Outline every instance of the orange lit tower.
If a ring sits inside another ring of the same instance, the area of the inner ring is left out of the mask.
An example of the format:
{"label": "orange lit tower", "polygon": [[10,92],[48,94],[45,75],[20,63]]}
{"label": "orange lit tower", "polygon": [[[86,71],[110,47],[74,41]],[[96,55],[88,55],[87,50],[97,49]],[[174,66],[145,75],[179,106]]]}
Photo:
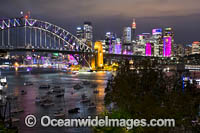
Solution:
{"label": "orange lit tower", "polygon": [[103,64],[104,66],[103,61],[103,51],[102,42],[98,41],[96,43],[95,41],[94,50],[97,51],[97,56],[93,58],[91,63],[92,69],[97,68],[95,67],[99,68],[103,68]]}

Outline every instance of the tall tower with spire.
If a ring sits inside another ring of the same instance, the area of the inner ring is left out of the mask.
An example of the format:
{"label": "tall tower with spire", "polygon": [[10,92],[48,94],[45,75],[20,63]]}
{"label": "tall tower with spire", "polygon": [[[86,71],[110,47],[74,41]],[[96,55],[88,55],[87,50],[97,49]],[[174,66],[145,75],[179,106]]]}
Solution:
{"label": "tall tower with spire", "polygon": [[134,18],[133,17],[132,28],[132,40],[136,39],[135,38],[136,25],[136,22]]}

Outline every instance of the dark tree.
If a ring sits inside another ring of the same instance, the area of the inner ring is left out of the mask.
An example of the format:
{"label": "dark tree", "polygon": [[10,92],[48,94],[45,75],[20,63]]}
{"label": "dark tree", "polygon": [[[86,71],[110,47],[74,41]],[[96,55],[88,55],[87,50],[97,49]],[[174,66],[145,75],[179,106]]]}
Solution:
{"label": "dark tree", "polygon": [[176,128],[143,128],[143,132],[170,132],[175,131],[179,132],[184,131],[193,131],[200,132],[197,125],[191,122],[196,120],[198,116],[200,96],[194,80],[192,85],[189,81],[184,83],[184,89],[183,86],[182,76],[189,76],[188,73],[179,72],[175,71],[171,72],[164,72],[161,66],[155,61],[145,60],[142,61],[134,62],[134,69],[130,69],[129,61],[124,63],[126,64],[122,64],[118,71],[116,76],[110,81],[108,83],[106,90],[105,102],[107,105],[111,103],[115,104],[115,108],[113,108],[113,111],[123,112],[123,114],[127,114],[130,118],[145,119],[149,120],[152,119],[166,119],[170,118],[176,120]]}

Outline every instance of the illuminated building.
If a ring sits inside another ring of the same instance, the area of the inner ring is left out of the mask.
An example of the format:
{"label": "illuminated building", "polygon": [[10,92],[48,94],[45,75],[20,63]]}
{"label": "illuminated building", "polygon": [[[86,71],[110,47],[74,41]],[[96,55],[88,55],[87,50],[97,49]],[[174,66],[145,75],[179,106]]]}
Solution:
{"label": "illuminated building", "polygon": [[122,48],[122,53],[124,54],[128,54],[129,55],[133,53],[132,51],[133,51],[132,45],[131,34],[132,30],[131,27],[125,27],[123,30],[123,35],[122,39],[123,43]]}
{"label": "illuminated building", "polygon": [[134,55],[145,56],[145,53],[146,43],[148,39],[146,38],[150,35],[148,33],[148,35],[143,33],[143,34],[137,36],[136,41],[136,43],[133,47],[133,51]]}
{"label": "illuminated building", "polygon": [[184,55],[188,55],[187,56],[191,54],[192,54],[192,44],[186,44],[184,50]]}
{"label": "illuminated building", "polygon": [[107,32],[105,36],[106,49],[106,53],[109,53],[114,54],[115,52],[116,37],[116,36],[117,35],[112,32]]}
{"label": "illuminated building", "polygon": [[174,54],[175,56],[179,56],[183,57],[184,55],[184,51],[185,53],[184,48],[182,44],[174,44]]}
{"label": "illuminated building", "polygon": [[122,48],[121,39],[119,38],[116,39],[115,49],[114,53],[117,54],[121,54],[122,50]]}
{"label": "illuminated building", "polygon": [[131,27],[125,27],[123,30],[123,44],[131,44],[132,40],[131,39],[131,31],[132,31]]}
{"label": "illuminated building", "polygon": [[152,31],[152,35],[156,35],[154,36],[158,35],[161,36],[162,34],[162,29],[160,28],[158,29],[153,29]]}
{"label": "illuminated building", "polygon": [[136,25],[136,23],[135,19],[133,19],[132,26],[132,40],[136,39],[135,38]]}
{"label": "illuminated building", "polygon": [[[171,51],[170,52],[171,53],[170,56],[173,56],[174,55],[173,49],[174,49],[173,47],[174,47],[174,33],[172,28],[166,28],[163,30],[163,39],[165,41],[165,39],[164,38],[166,38],[166,37],[171,37]],[[164,48],[164,44],[163,44],[163,48]],[[164,52],[163,55],[164,55]],[[164,42],[163,42],[164,43]],[[164,51],[164,50],[163,50]]]}
{"label": "illuminated building", "polygon": [[159,57],[160,57],[164,54],[162,54],[163,52],[163,46],[162,33],[162,29],[160,28],[156,29],[153,29],[152,32],[152,42],[154,45],[154,56]]}
{"label": "illuminated building", "polygon": [[151,33],[142,33],[143,37],[144,35],[145,40],[149,39],[151,37]]}
{"label": "illuminated building", "polygon": [[76,28],[76,34],[77,38],[82,39],[83,39],[84,35],[83,32],[83,28],[79,26],[79,27]]}
{"label": "illuminated building", "polygon": [[106,41],[104,40],[100,40],[102,44],[103,52],[104,53],[106,53]]}
{"label": "illuminated building", "polygon": [[144,56],[145,54],[145,46],[144,42],[145,44],[144,40],[144,36],[142,35],[138,35],[136,41],[137,39],[136,44],[135,46],[134,44],[133,51],[134,55],[139,55]]}
{"label": "illuminated building", "polygon": [[151,56],[152,54],[152,50],[151,43],[146,43],[146,45],[145,52],[146,56]]}
{"label": "illuminated building", "polygon": [[198,41],[196,41],[192,43],[192,54],[200,54],[200,42]]}
{"label": "illuminated building", "polygon": [[166,57],[170,57],[171,55],[172,41],[172,40],[171,36],[166,36],[164,37],[163,38],[163,56]]}
{"label": "illuminated building", "polygon": [[86,40],[86,44],[91,47],[92,46],[93,36],[93,30],[92,23],[90,22],[84,22],[83,31],[84,29],[84,39]]}

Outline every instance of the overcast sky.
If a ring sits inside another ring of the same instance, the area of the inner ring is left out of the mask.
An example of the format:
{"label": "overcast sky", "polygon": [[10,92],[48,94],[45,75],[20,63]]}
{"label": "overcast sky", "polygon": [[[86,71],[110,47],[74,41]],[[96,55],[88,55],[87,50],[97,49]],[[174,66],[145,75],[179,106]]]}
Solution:
{"label": "overcast sky", "polygon": [[144,32],[151,32],[151,28],[159,28],[170,27],[174,28],[175,34],[175,42],[180,43],[190,43],[193,41],[200,40],[200,0],[1,0],[0,9],[0,18],[16,17],[20,15],[20,11],[30,11],[32,17],[53,23],[66,29],[74,34],[75,32],[76,26],[81,25],[85,21],[92,21],[94,28],[94,33],[95,39],[103,39],[105,32],[109,31],[114,32],[120,37],[122,33],[122,28],[126,26],[131,26],[132,20],[134,18],[136,18],[137,28],[137,34]]}

